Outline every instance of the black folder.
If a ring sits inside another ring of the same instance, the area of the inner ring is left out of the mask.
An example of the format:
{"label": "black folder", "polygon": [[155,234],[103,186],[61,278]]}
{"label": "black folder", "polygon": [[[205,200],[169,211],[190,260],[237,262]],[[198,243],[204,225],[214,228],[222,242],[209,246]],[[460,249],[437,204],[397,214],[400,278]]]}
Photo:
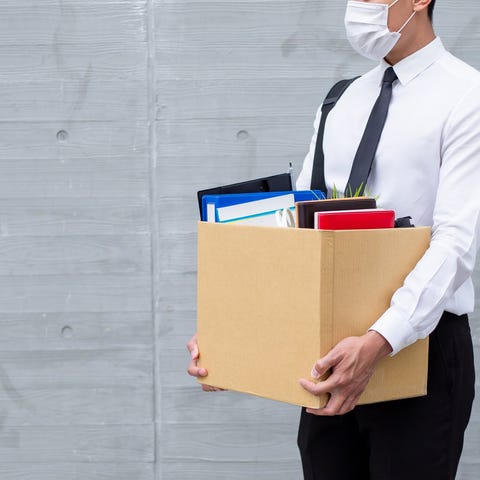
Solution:
{"label": "black folder", "polygon": [[197,193],[201,219],[204,220],[202,217],[202,198],[204,195],[219,194],[267,192],[282,191],[292,191],[292,180],[290,172],[267,177],[259,178],[238,183],[216,187],[199,191]]}

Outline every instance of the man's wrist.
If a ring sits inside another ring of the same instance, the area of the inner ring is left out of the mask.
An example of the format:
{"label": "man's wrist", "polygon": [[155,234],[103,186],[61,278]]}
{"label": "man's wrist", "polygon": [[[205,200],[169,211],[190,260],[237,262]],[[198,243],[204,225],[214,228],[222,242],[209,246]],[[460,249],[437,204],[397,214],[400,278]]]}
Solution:
{"label": "man's wrist", "polygon": [[378,332],[374,330],[369,330],[365,335],[368,345],[375,352],[377,361],[384,357],[388,355],[393,351],[392,347],[389,342],[385,338],[385,337]]}

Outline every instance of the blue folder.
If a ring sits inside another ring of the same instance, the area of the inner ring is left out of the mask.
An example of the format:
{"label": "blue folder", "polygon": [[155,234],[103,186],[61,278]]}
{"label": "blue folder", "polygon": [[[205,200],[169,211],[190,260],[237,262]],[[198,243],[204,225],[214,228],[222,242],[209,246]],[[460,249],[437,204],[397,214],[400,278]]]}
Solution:
{"label": "blue folder", "polygon": [[267,192],[244,193],[236,194],[228,194],[206,195],[202,196],[202,221],[207,221],[207,204],[215,204],[215,221],[218,221],[217,209],[220,208],[243,203],[284,195],[290,194],[294,195],[295,202],[324,199],[325,195],[319,190],[307,190],[305,191],[289,191]]}

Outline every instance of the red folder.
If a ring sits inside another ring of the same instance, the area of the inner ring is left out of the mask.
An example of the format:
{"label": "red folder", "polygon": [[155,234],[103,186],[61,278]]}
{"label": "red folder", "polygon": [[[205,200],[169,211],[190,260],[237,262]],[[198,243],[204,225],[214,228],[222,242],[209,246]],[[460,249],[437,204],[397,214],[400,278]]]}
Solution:
{"label": "red folder", "polygon": [[327,230],[340,230],[363,229],[393,228],[395,221],[395,213],[393,210],[373,209],[368,209],[364,210],[337,211],[323,212],[315,212],[315,228]]}

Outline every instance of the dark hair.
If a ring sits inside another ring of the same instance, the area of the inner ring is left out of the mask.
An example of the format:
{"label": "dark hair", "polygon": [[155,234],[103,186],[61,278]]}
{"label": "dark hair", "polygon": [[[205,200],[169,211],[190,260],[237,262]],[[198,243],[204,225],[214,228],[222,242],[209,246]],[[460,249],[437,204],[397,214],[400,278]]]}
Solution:
{"label": "dark hair", "polygon": [[432,21],[433,16],[433,12],[435,4],[435,0],[431,0],[431,2],[428,6],[428,15],[431,21]]}

